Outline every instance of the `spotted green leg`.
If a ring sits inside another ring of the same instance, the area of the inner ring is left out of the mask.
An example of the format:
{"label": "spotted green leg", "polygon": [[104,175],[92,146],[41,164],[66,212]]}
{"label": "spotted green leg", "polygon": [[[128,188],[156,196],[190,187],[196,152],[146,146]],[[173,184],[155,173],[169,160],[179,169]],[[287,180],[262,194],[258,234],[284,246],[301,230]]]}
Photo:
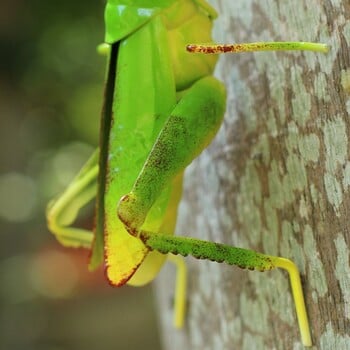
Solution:
{"label": "spotted green leg", "polygon": [[281,268],[287,271],[289,275],[296,312],[302,341],[305,346],[311,346],[312,344],[309,326],[305,304],[299,272],[297,267],[291,260],[279,257],[262,254],[254,251],[235,247],[218,243],[200,240],[191,238],[156,234],[144,231],[140,231],[139,236],[146,246],[151,250],[155,250],[164,254],[171,253],[176,255],[178,254],[185,257],[189,255],[199,259],[204,259],[214,261],[220,263],[224,262],[230,265],[235,265],[241,268],[250,270],[267,271],[277,268]]}
{"label": "spotted green leg", "polygon": [[[253,251],[212,242],[151,232],[141,228],[148,212],[166,184],[194,158],[206,143],[211,140],[213,133],[222,117],[223,104],[225,93],[222,85],[215,78],[205,78],[194,85],[183,99],[175,108],[161,132],[148,158],[131,191],[120,200],[117,211],[119,218],[124,224],[127,230],[131,235],[140,239],[147,249],[165,254],[171,253],[184,256],[191,255],[196,258],[222,262],[253,270],[265,271],[281,267],[289,272],[292,288],[302,340],[305,346],[311,346],[311,338],[299,273],[295,264],[287,259],[261,254]],[[175,318],[178,325],[183,324],[185,290],[183,279],[180,280],[177,287],[179,291],[176,297],[178,303],[175,306]]]}

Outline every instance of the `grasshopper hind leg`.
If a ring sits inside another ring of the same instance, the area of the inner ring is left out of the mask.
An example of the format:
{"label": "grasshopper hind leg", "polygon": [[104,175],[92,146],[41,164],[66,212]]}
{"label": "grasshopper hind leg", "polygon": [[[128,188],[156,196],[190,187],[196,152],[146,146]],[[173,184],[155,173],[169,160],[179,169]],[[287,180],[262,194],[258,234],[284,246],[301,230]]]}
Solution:
{"label": "grasshopper hind leg", "polygon": [[276,268],[282,268],[288,272],[290,279],[292,292],[302,341],[304,345],[310,347],[312,343],[309,325],[300,276],[297,266],[291,260],[280,257],[267,255],[249,250],[213,242],[200,240],[187,237],[172,236],[141,231],[140,238],[149,249],[158,251],[164,254],[172,253],[177,255],[186,256],[190,255],[196,258],[209,260],[221,263],[224,262],[230,265],[234,265],[246,269],[262,271],[267,271]]}

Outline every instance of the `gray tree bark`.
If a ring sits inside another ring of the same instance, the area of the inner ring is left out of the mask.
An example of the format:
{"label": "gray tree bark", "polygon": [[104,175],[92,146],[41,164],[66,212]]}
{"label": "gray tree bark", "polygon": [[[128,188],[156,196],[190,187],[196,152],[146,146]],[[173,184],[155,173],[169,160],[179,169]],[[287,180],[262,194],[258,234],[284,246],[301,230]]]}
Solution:
{"label": "gray tree bark", "polygon": [[[211,0],[220,15],[215,25],[214,36],[216,41],[221,43],[292,40],[322,42],[332,46],[328,54],[301,52],[258,53],[221,56],[216,74],[226,84],[228,92],[227,111],[223,125],[214,141],[190,167],[186,173],[183,201],[180,207],[177,233],[255,250],[292,259],[300,269],[315,349],[350,349],[350,268],[349,264],[350,168],[349,153],[350,113],[350,4],[348,0],[283,0]],[[172,328],[173,272],[169,266],[163,270],[157,287],[165,350],[192,349],[302,349],[287,273],[277,270],[263,273],[246,271],[222,264],[200,261],[188,258],[189,276],[187,324],[181,332]]]}

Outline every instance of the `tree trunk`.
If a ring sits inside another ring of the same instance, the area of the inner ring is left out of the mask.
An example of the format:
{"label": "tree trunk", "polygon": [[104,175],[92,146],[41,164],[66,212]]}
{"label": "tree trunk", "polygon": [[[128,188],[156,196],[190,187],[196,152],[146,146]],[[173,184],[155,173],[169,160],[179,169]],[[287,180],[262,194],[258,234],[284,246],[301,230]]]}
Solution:
{"label": "tree trunk", "polygon": [[[294,261],[300,269],[315,349],[350,349],[350,302],[349,231],[350,185],[349,136],[350,88],[350,4],[348,0],[303,1],[287,0],[211,0],[212,5],[220,12],[214,31],[215,40],[222,43],[296,40],[328,43],[331,48],[328,54],[304,52],[283,52],[244,54],[221,56],[216,74],[226,84],[228,92],[227,111],[224,122],[215,140],[188,169],[185,179],[183,202],[180,207],[177,233],[255,250],[268,254],[286,257]],[[287,273],[280,270],[262,273],[242,270],[231,266],[188,258],[189,274],[187,323],[182,331],[173,329],[171,319],[174,276],[170,266],[163,270],[157,286],[164,339],[164,350],[192,349],[302,349]]]}

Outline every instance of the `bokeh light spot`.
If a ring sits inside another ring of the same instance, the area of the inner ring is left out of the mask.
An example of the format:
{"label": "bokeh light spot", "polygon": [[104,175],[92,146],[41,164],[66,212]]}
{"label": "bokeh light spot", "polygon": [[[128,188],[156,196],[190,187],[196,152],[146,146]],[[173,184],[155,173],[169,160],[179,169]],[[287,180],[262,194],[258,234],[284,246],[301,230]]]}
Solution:
{"label": "bokeh light spot", "polygon": [[79,277],[78,269],[71,258],[67,254],[56,251],[49,251],[36,256],[32,262],[30,270],[30,277],[32,288],[37,291],[37,293],[49,298],[66,298],[71,296],[78,283]]}
{"label": "bokeh light spot", "polygon": [[11,222],[23,222],[27,221],[33,217],[34,211],[37,204],[37,190],[35,182],[29,177],[19,173],[8,173],[0,176],[0,217]]}

